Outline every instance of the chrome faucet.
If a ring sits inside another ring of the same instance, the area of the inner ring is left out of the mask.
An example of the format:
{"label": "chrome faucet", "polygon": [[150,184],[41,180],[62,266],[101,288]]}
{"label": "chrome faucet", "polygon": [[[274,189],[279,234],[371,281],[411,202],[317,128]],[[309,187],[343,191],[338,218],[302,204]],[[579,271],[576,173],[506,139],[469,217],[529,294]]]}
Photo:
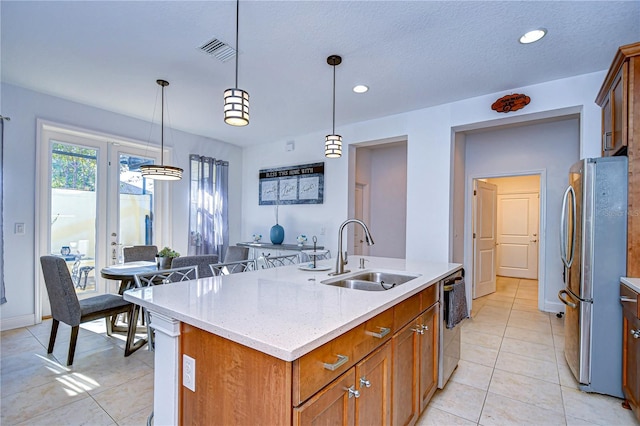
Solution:
{"label": "chrome faucet", "polygon": [[365,239],[368,246],[375,244],[369,230],[366,224],[360,220],[356,219],[349,219],[343,222],[339,228],[338,241],[338,254],[336,262],[336,270],[328,275],[338,275],[350,272],[349,270],[344,270],[344,266],[347,264],[348,260],[347,252],[345,251],[343,256],[342,246],[343,248],[343,231],[348,223],[356,223],[362,226],[364,230],[365,234]]}

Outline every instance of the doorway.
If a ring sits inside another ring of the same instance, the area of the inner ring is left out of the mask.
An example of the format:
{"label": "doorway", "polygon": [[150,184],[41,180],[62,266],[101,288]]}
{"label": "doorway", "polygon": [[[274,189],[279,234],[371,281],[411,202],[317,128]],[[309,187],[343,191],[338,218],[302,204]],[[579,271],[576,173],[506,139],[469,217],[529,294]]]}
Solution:
{"label": "doorway", "polygon": [[349,247],[354,254],[398,258],[405,258],[406,250],[407,158],[407,140],[403,138],[395,141],[386,140],[353,145],[355,159],[354,178],[350,193],[350,214],[367,224],[376,243],[373,247],[365,245],[361,227],[353,226],[349,236]]}
{"label": "doorway", "polygon": [[[80,299],[114,291],[106,280],[101,279],[99,271],[105,266],[116,263],[121,259],[121,247],[125,245],[153,244],[154,229],[158,229],[162,221],[161,201],[162,195],[161,186],[140,176],[139,165],[157,163],[159,159],[159,150],[145,148],[142,144],[126,141],[114,141],[115,138],[41,122],[39,126],[38,162],[37,226],[36,257],[47,254],[63,257],[67,264],[77,294]],[[36,262],[36,318],[50,315],[50,306],[47,292],[41,277],[40,264]]]}
{"label": "doorway", "polygon": [[496,291],[496,277],[538,280],[539,260],[539,245],[540,213],[539,209],[540,187],[540,175],[523,175],[521,176],[474,179],[473,213],[474,271],[473,299],[481,297]]}
{"label": "doorway", "polygon": [[[539,231],[535,242],[538,246],[538,280],[537,303],[538,309],[548,312],[557,312],[563,309],[556,295],[563,285],[558,239],[562,195],[567,184],[569,167],[579,159],[580,147],[580,114],[569,111],[566,115],[550,118],[537,119],[533,116],[519,119],[530,121],[500,125],[500,120],[492,127],[474,128],[470,125],[462,129],[454,129],[452,153],[452,189],[451,204],[452,218],[450,235],[451,245],[451,260],[463,264],[469,278],[467,292],[468,299],[472,305],[474,271],[472,230],[473,226],[472,196],[474,179],[486,179],[530,175],[539,175]],[[478,123],[478,127],[487,125],[487,123]]]}

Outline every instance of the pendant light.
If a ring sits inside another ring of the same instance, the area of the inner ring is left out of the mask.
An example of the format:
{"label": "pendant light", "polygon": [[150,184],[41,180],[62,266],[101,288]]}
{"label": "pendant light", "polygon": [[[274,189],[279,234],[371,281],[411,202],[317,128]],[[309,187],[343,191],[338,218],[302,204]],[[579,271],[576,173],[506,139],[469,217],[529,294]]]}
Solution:
{"label": "pendant light", "polygon": [[224,91],[224,119],[225,123],[235,126],[245,126],[249,124],[249,96],[248,92],[238,88],[238,65],[239,47],[238,43],[239,21],[239,0],[236,0],[236,45],[235,68],[235,88],[231,88]]}
{"label": "pendant light", "polygon": [[332,55],[327,58],[327,63],[333,67],[333,117],[332,134],[326,136],[325,141],[325,156],[328,158],[340,158],[342,153],[342,136],[336,134],[335,131],[335,67],[340,64],[342,60],[340,56],[336,55]]}
{"label": "pendant light", "polygon": [[143,177],[158,180],[181,180],[183,170],[181,168],[164,165],[163,159],[164,155],[164,88],[169,85],[168,81],[159,79],[155,82],[162,87],[162,105],[161,109],[162,113],[161,124],[161,161],[160,165],[150,164],[140,166],[140,171]]}

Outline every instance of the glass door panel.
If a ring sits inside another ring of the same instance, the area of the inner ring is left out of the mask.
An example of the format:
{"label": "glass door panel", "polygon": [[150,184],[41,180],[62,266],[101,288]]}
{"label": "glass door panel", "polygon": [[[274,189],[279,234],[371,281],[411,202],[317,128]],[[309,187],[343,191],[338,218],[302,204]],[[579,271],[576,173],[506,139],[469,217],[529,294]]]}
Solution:
{"label": "glass door panel", "polygon": [[50,204],[51,217],[50,222],[50,240],[49,253],[65,258],[77,293],[96,292],[95,270],[96,244],[98,149],[59,141],[51,139],[50,150],[51,161]]}
{"label": "glass door panel", "polygon": [[119,229],[120,243],[125,246],[153,244],[153,222],[154,200],[154,181],[143,177],[140,172],[139,166],[143,164],[153,164],[153,160],[123,153],[119,154]]}

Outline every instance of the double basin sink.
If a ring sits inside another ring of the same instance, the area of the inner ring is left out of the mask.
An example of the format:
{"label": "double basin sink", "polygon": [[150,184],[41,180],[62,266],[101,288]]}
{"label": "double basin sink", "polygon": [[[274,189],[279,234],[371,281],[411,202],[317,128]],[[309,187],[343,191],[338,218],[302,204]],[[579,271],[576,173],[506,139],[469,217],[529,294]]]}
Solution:
{"label": "double basin sink", "polygon": [[364,291],[385,291],[401,285],[418,277],[420,275],[410,274],[405,274],[389,272],[369,271],[346,277],[335,278],[323,281],[322,284]]}

